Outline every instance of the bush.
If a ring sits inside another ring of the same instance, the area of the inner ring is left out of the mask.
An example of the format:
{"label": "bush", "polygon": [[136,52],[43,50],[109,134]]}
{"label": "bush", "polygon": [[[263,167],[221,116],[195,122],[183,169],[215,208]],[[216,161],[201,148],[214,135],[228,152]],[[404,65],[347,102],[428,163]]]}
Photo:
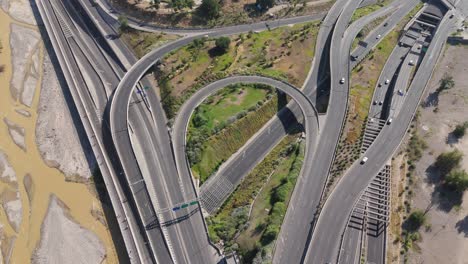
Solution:
{"label": "bush", "polygon": [[201,5],[200,5],[198,9],[200,13],[201,16],[205,17],[209,20],[210,20],[219,16],[220,9],[220,5],[218,1],[216,0],[203,0]]}
{"label": "bush", "polygon": [[447,175],[450,171],[459,166],[460,163],[463,157],[463,153],[458,150],[453,150],[453,151],[440,154],[437,158],[435,164],[434,164],[437,169],[441,172],[443,176]]}
{"label": "bush", "polygon": [[171,7],[175,9],[173,10],[180,10],[186,8],[192,8],[194,4],[194,1],[192,0],[172,0],[170,3]]}
{"label": "bush", "polygon": [[261,241],[263,245],[266,245],[273,241],[275,239],[279,232],[280,227],[279,228],[279,225],[270,224],[265,231],[262,236]]}
{"label": "bush", "polygon": [[121,33],[127,31],[129,28],[128,20],[126,16],[120,15],[118,18],[119,26],[119,30]]}
{"label": "bush", "polygon": [[287,198],[289,194],[290,189],[292,188],[291,183],[287,182],[281,185],[277,188],[275,190],[272,198],[274,203],[282,202],[286,201]]}
{"label": "bush", "polygon": [[230,42],[230,38],[228,37],[219,37],[221,38],[217,38],[215,42],[216,48],[223,53],[226,53],[229,49]]}
{"label": "bush", "polygon": [[457,138],[462,138],[465,134],[468,127],[468,121],[462,124],[458,124],[452,133]]}
{"label": "bush", "polygon": [[413,231],[415,231],[419,229],[426,221],[426,217],[424,212],[420,210],[416,210],[410,214],[407,220],[408,230]]}
{"label": "bush", "polygon": [[464,170],[452,170],[447,176],[445,180],[445,184],[451,188],[452,188],[458,192],[464,192],[467,188],[468,190],[468,173]]}
{"label": "bush", "polygon": [[268,9],[274,6],[275,2],[275,0],[256,0],[256,5],[261,7],[263,9]]}
{"label": "bush", "polygon": [[437,90],[438,92],[442,92],[443,90],[447,90],[452,88],[456,85],[455,84],[453,77],[447,73],[445,73],[443,77],[440,81],[439,83],[439,87]]}

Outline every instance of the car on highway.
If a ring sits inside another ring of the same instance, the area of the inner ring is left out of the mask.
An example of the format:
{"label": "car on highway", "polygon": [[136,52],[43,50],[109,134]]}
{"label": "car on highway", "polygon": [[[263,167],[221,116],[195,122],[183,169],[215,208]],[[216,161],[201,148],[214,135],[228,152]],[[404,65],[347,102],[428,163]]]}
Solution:
{"label": "car on highway", "polygon": [[379,82],[378,87],[382,87],[382,83],[380,83]]}
{"label": "car on highway", "polygon": [[408,64],[411,66],[414,66],[414,61],[412,60],[410,60]]}
{"label": "car on highway", "polygon": [[386,79],[385,82],[386,85],[388,85],[390,81],[389,79]]}
{"label": "car on highway", "polygon": [[381,37],[381,35],[379,33],[376,37],[376,39],[380,39]]}
{"label": "car on highway", "polygon": [[379,105],[383,105],[383,101],[379,101]]}
{"label": "car on highway", "polygon": [[361,159],[361,164],[365,164],[367,162],[368,158],[369,157],[363,157],[362,161]]}
{"label": "car on highway", "polygon": [[340,83],[340,84],[344,84],[345,82],[345,78],[341,78]]}
{"label": "car on highway", "polygon": [[390,119],[388,119],[387,123],[389,126],[392,122],[393,121],[391,117]]}
{"label": "car on highway", "polygon": [[398,90],[398,95],[403,96],[404,94],[402,90]]}
{"label": "car on highway", "polygon": [[373,101],[373,105],[376,105],[377,103],[377,101]]}

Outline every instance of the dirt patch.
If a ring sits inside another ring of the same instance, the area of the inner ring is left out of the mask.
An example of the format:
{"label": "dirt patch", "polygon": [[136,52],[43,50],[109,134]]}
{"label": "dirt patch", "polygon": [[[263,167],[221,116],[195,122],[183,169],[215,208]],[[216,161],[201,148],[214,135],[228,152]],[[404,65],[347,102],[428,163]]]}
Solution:
{"label": "dirt patch", "polygon": [[[427,88],[425,95],[425,101],[420,109],[419,120],[416,128],[418,132],[427,142],[429,147],[417,164],[415,172],[416,180],[414,195],[411,202],[412,206],[427,212],[428,220],[426,231],[421,232],[422,239],[418,244],[419,252],[412,251],[409,257],[409,263],[465,263],[468,258],[468,221],[466,217],[468,210],[468,195],[466,194],[457,201],[453,200],[452,195],[440,191],[440,176],[432,167],[436,157],[441,153],[452,150],[456,148],[464,153],[462,169],[468,169],[468,136],[457,141],[452,139],[449,135],[456,125],[468,121],[468,90],[466,86],[468,79],[468,64],[466,60],[468,46],[448,46]],[[439,94],[436,93],[441,77],[447,73],[454,77],[455,87]]]}
{"label": "dirt patch", "polygon": [[13,229],[18,232],[22,219],[22,205],[17,186],[16,187],[16,191],[12,190],[9,188],[5,189],[0,195],[0,202],[6,214],[8,221]]}

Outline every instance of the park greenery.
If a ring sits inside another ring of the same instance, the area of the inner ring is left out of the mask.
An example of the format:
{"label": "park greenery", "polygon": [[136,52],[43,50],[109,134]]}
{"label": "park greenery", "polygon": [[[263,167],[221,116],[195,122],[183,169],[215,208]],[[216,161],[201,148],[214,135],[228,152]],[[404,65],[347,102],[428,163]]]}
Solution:
{"label": "park greenery", "polygon": [[468,189],[468,174],[465,170],[461,170],[457,169],[452,171],[446,176],[445,180],[445,184],[452,189],[459,193],[463,193],[464,191]]}
{"label": "park greenery", "polygon": [[230,48],[221,54],[216,47],[216,40],[226,48],[226,41],[221,38],[217,39],[202,38],[170,53],[161,60],[161,64],[157,66],[155,77],[160,87],[163,107],[169,119],[173,118],[181,104],[195,92],[208,83],[228,76],[242,74],[267,76],[287,81],[299,87],[306,78],[314,53],[315,38],[318,31],[318,23],[314,22],[288,27],[284,27],[259,33],[251,32],[230,37]]}
{"label": "park greenery", "polygon": [[208,98],[194,111],[188,131],[187,151],[187,155],[191,165],[194,176],[199,178],[203,182],[212,174],[216,171],[220,164],[231,156],[235,152],[269,120],[276,112],[278,108],[278,101],[276,96],[273,96],[274,89],[268,86],[259,84],[236,84],[221,90]]}
{"label": "park greenery", "polygon": [[282,140],[252,172],[247,175],[245,179],[217,213],[208,219],[210,237],[215,242],[224,244],[225,252],[236,251],[242,256],[245,263],[267,263],[271,262],[273,243],[277,236],[286,211],[287,206],[302,166],[305,144],[297,142],[297,135],[292,134]]}

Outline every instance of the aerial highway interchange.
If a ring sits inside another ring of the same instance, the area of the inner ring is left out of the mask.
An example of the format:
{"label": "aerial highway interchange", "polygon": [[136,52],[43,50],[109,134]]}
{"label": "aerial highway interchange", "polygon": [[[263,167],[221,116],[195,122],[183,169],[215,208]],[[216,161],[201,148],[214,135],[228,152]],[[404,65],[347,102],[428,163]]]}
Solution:
{"label": "aerial highway interchange", "polygon": [[[350,23],[354,11],[370,1],[352,0],[337,0],[326,14],[303,16],[236,26],[194,29],[160,28],[129,18],[129,25],[138,30],[178,34],[182,37],[155,49],[138,60],[118,36],[118,15],[105,0],[35,0],[45,29],[42,33],[51,45],[48,51],[54,54],[64,76],[100,167],[131,263],[224,263],[224,253],[210,241],[204,216],[217,210],[247,174],[286,136],[288,128],[296,122],[304,123],[306,146],[304,162],[275,245],[272,263],[360,263],[362,234],[367,231],[349,229],[349,221],[359,203],[370,189],[377,188],[379,193],[387,192],[388,185],[372,185],[377,176],[381,175],[406,133],[449,34],[455,30],[463,17],[461,1],[429,0],[409,22],[399,44],[395,46],[380,75],[369,112],[370,122],[380,123],[376,131],[369,129],[373,136],[357,161],[348,169],[324,201],[324,191],[347,113],[351,71],[418,4],[420,0],[395,0],[374,12]],[[172,124],[168,123],[160,99],[145,74],[167,54],[200,38],[214,38],[252,31],[256,32],[321,19],[312,66],[302,88],[274,79],[261,76],[233,76],[218,80],[202,88],[184,103]],[[238,83],[257,83],[269,85],[289,95],[293,100],[266,124],[205,183],[199,188],[194,181],[186,155],[186,131],[193,111],[208,96],[229,85]],[[369,238],[367,262],[385,263],[386,230]],[[353,40],[365,26],[381,16],[386,18],[366,36],[356,48],[352,49]],[[374,219],[385,226],[386,218],[378,218],[390,209],[384,206],[379,208]],[[326,100],[326,110],[316,108],[317,103]],[[195,205],[176,210],[171,209],[189,202]]]}

